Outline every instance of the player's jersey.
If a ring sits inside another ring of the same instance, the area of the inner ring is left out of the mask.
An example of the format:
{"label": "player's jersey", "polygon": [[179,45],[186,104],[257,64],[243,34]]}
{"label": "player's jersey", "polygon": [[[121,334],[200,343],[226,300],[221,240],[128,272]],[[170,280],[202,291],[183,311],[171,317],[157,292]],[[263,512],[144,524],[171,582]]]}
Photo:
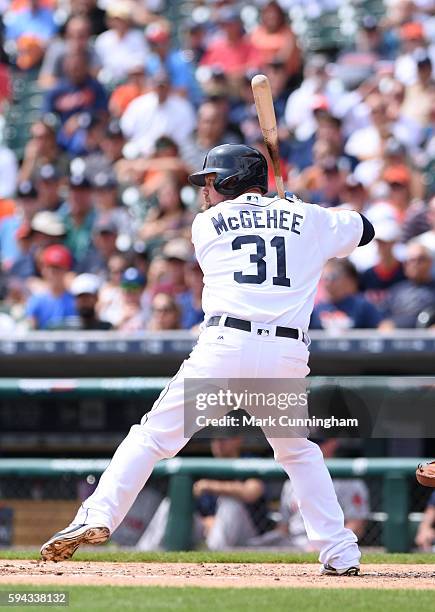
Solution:
{"label": "player's jersey", "polygon": [[362,218],[358,213],[346,210],[334,211],[300,201],[295,197],[293,201],[277,198],[263,197],[255,193],[246,193],[233,200],[224,201],[197,215],[192,226],[192,239],[198,261],[204,273],[203,307],[206,321],[210,316],[225,314],[252,321],[307,330],[314,302],[318,282],[325,262],[332,257],[343,257],[349,255],[359,243],[363,230]]}

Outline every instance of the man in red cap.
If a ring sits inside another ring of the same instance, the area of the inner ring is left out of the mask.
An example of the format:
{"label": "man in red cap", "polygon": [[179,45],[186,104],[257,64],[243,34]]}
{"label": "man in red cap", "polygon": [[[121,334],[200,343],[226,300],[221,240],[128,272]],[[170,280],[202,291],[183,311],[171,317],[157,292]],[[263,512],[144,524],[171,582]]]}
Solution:
{"label": "man in red cap", "polygon": [[71,253],[65,246],[56,243],[46,248],[42,253],[40,262],[42,277],[46,284],[46,291],[31,296],[26,306],[26,314],[29,321],[29,326],[35,329],[44,329],[63,328],[68,326],[68,320],[77,315],[74,298],[66,289],[66,274],[72,269],[73,259]]}

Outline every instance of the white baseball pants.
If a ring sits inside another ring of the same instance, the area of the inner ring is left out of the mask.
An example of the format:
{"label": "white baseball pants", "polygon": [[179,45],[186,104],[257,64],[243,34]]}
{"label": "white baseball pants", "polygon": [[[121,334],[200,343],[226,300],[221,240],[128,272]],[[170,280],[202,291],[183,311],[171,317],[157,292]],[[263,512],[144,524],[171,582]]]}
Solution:
{"label": "white baseball pants", "polygon": [[[175,456],[189,440],[184,437],[184,378],[303,378],[310,372],[307,364],[309,353],[303,341],[273,336],[273,325],[269,336],[256,335],[256,325],[252,323],[253,331],[249,332],[220,326],[206,328],[201,334],[197,344],[178,372],[162,392],[149,413],[143,417],[141,424],[134,425],[115,453],[111,462],[101,477],[97,489],[82,505],[73,522],[106,525],[112,533],[121,522],[150,476],[155,464],[161,459]],[[291,479],[310,542],[320,551],[319,559],[321,563],[328,563],[337,569],[358,565],[360,557],[356,535],[344,526],[344,518],[319,446],[304,438],[267,438],[274,451],[274,457],[283,467]]]}

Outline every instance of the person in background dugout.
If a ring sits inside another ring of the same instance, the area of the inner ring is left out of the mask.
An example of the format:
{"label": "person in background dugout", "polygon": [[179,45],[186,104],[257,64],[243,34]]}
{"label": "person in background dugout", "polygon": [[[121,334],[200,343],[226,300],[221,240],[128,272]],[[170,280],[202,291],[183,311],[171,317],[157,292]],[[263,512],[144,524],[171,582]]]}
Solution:
{"label": "person in background dugout", "polygon": [[325,299],[317,303],[313,310],[310,325],[310,329],[322,329],[339,332],[350,329],[377,328],[383,317],[375,306],[358,293],[359,278],[356,270],[352,263],[345,259],[332,259],[325,266],[322,277],[325,293]]}
{"label": "person in background dugout", "polygon": [[[258,478],[250,478],[244,481],[230,480],[200,479],[193,484],[193,492],[196,502],[192,538],[195,545],[204,541],[209,550],[223,550],[237,546],[244,546],[254,537],[262,533],[269,527],[268,512],[265,495],[265,484]],[[162,548],[170,507],[169,498],[165,498],[161,503],[148,527],[135,546],[139,550],[156,550]],[[211,440],[211,450],[214,458],[238,459],[241,455],[242,443],[241,436],[215,439]]]}
{"label": "person in background dugout", "polygon": [[419,550],[426,552],[431,552],[434,550],[435,538],[435,492],[433,492],[428,500],[426,508],[424,512],[423,518],[418,528],[415,540],[416,545],[418,546]]}
{"label": "person in background dugout", "polygon": [[66,281],[67,275],[72,267],[73,259],[70,251],[62,245],[56,244],[44,249],[41,258],[42,267],[41,271],[42,277],[46,284],[46,290],[30,297],[26,306],[26,314],[30,328],[37,329],[56,329],[68,327],[77,313],[74,298],[67,289]]}
{"label": "person in background dugout", "polygon": [[[276,528],[250,541],[250,546],[278,546],[307,551],[311,550],[301,514],[296,501],[291,481],[287,479],[284,483],[281,493],[280,502],[280,512],[281,518]],[[360,541],[364,536],[370,511],[369,490],[364,481],[358,478],[345,479],[339,478],[334,478],[333,483],[336,494],[344,515],[345,526],[353,531]],[[317,441],[325,459],[329,459],[338,455],[340,450],[340,440],[333,438]]]}
{"label": "person in background dugout", "polygon": [[386,330],[397,328],[416,328],[418,316],[425,309],[432,308],[435,303],[435,283],[432,270],[433,260],[430,251],[425,246],[410,242],[407,248],[407,256],[404,266],[406,279],[392,287],[385,305],[386,318],[381,325],[381,329]]}
{"label": "person in background dugout", "polygon": [[100,285],[100,280],[95,274],[84,273],[76,277],[71,284],[71,293],[75,298],[75,302],[78,318],[79,328],[85,330],[107,330],[112,329],[112,325],[106,321],[101,321],[98,317],[96,311],[96,307]]}

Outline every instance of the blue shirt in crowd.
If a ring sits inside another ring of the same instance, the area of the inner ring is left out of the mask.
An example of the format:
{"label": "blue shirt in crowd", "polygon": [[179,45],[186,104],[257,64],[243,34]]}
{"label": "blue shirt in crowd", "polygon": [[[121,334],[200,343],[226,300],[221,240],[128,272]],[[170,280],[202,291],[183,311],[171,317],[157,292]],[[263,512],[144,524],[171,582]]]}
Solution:
{"label": "blue shirt in crowd", "polygon": [[26,313],[27,317],[35,319],[37,329],[45,329],[65,327],[68,323],[68,319],[77,316],[74,297],[70,293],[66,292],[59,296],[55,296],[48,292],[34,295],[29,298],[26,308]]}
{"label": "blue shirt in crowd", "polygon": [[378,309],[367,300],[361,294],[355,294],[347,297],[335,303],[329,302],[319,302],[314,308],[310,324],[310,329],[353,329],[376,328],[382,319],[382,316]]}

